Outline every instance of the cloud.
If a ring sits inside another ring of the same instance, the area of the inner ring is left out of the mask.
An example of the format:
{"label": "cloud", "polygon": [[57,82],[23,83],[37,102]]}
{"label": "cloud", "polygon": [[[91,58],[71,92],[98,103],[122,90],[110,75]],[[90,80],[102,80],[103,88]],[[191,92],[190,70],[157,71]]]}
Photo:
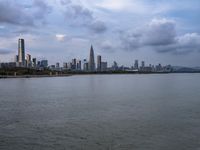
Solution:
{"label": "cloud", "polygon": [[0,47],[0,55],[5,55],[13,53],[13,51],[11,50],[5,49],[1,49]]}
{"label": "cloud", "polygon": [[0,23],[5,23],[17,25],[29,25],[29,26],[34,24],[33,20],[32,20],[31,16],[27,15],[27,14],[21,6],[17,3],[6,1],[0,1]]}
{"label": "cloud", "polygon": [[176,26],[174,21],[165,19],[153,19],[148,25],[146,30],[142,38],[143,41],[142,42],[146,45],[166,45],[173,44],[175,42],[176,32],[175,26]]}
{"label": "cloud", "polygon": [[90,25],[90,29],[94,32],[97,33],[102,33],[106,31],[107,29],[107,28],[104,22],[100,21],[96,21],[92,22],[92,24]]}
{"label": "cloud", "polygon": [[82,5],[78,4],[75,4],[70,1],[61,1],[61,4],[64,4],[65,9],[64,13],[65,19],[66,17],[67,22],[73,26],[84,27],[88,29],[94,33],[101,33],[105,32],[107,28],[104,22],[100,20],[95,17],[94,16],[93,11],[90,10]]}
{"label": "cloud", "polygon": [[188,33],[181,36],[177,36],[176,29],[176,25],[175,21],[166,19],[153,19],[149,24],[145,26],[138,29],[132,30],[125,33],[124,32],[120,32],[120,36],[122,48],[125,50],[131,51],[145,48],[152,49],[159,53],[164,53],[183,54],[187,54],[194,51],[200,51],[200,35],[196,33]]}
{"label": "cloud", "polygon": [[103,51],[107,52],[112,53],[116,50],[116,48],[113,43],[114,42],[112,42],[109,40],[104,40],[106,41],[101,42],[101,46],[100,47],[102,50]]}
{"label": "cloud", "polygon": [[65,40],[66,36],[65,34],[56,34],[56,39],[61,42]]}
{"label": "cloud", "polygon": [[34,13],[33,14],[36,19],[44,19],[47,14],[51,13],[52,9],[46,2],[45,0],[34,0],[33,3],[33,7],[36,9]]}
{"label": "cloud", "polygon": [[36,26],[37,23],[41,24],[40,23],[40,21],[44,19],[46,14],[50,12],[51,9],[50,8],[45,2],[46,1],[38,0],[34,0],[32,5],[29,7],[26,6],[15,1],[0,1],[0,23],[4,23],[13,25],[26,26]]}

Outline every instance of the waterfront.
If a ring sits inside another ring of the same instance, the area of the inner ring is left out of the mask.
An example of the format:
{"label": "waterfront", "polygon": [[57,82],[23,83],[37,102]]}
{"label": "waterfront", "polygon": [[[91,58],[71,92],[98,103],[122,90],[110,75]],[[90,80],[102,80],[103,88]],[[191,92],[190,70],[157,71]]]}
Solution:
{"label": "waterfront", "polygon": [[197,150],[200,148],[200,144],[199,140],[200,134],[200,99],[200,74],[163,74],[133,75],[87,75],[83,76],[77,75],[67,77],[53,78],[34,78],[6,79],[0,80],[0,149],[12,150],[35,149],[56,150],[54,149],[62,150],[66,149],[73,150],[128,150],[132,149],[141,150]]}

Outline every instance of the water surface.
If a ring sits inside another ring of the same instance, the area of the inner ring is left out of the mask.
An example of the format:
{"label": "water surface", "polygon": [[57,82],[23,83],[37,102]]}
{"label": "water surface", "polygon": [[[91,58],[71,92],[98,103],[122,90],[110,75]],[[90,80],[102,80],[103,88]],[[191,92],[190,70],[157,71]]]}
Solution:
{"label": "water surface", "polygon": [[164,74],[160,75],[88,75],[54,78],[7,79],[0,79],[0,149],[3,150],[200,150],[200,74]]}

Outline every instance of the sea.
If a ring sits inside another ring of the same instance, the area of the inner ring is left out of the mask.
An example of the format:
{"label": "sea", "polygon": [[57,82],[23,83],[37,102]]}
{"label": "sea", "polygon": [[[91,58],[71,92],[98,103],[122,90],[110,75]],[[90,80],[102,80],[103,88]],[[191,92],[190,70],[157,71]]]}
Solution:
{"label": "sea", "polygon": [[200,150],[200,74],[143,74],[113,75],[77,75],[64,77],[0,79],[0,150]]}

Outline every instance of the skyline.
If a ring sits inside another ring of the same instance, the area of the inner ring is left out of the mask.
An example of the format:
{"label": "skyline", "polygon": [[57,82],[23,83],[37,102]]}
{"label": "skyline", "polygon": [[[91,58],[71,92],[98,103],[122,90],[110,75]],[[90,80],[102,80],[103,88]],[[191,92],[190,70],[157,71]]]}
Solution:
{"label": "skyline", "polygon": [[17,2],[13,0],[6,1],[0,1],[0,61],[9,61],[13,60],[13,55],[16,54],[16,42],[19,38],[23,38],[27,40],[26,52],[31,54],[38,58],[44,58],[50,60],[51,65],[57,62],[64,62],[74,57],[83,58],[88,58],[88,45],[94,44],[96,56],[100,54],[111,64],[115,61],[126,66],[132,66],[135,59],[143,60],[147,63],[158,64],[158,63],[185,66],[200,66],[200,35],[198,13],[200,13],[200,2],[196,0],[178,2],[171,0],[167,2],[159,0],[153,1],[141,0],[143,1],[118,0],[96,1],[76,0],[72,1],[68,0],[60,0],[48,1],[36,0],[30,1],[24,0]]}

